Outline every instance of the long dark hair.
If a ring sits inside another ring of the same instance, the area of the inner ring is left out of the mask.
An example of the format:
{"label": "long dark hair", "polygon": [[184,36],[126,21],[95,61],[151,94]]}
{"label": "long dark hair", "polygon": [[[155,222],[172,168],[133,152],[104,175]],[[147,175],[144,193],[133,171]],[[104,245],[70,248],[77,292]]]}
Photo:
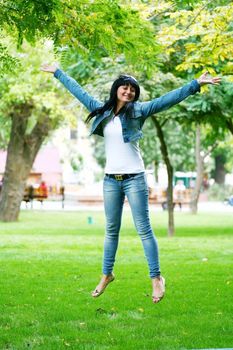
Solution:
{"label": "long dark hair", "polygon": [[[133,102],[138,100],[140,93],[140,89],[139,85],[137,81],[133,76],[127,75],[120,75],[113,83],[110,92],[110,96],[109,98],[102,107],[98,108],[90,113],[86,119],[85,123],[87,123],[94,117],[98,114],[103,114],[105,111],[116,107],[117,103],[117,91],[120,86],[125,85],[130,85],[135,88],[135,96]],[[128,105],[132,108],[132,103],[129,103]],[[125,106],[122,108],[127,108],[127,106]]]}

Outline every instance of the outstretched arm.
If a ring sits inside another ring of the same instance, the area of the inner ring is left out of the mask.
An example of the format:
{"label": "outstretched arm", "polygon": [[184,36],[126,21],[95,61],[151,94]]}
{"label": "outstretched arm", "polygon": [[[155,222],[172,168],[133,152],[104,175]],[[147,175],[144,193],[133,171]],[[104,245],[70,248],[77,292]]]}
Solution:
{"label": "outstretched arm", "polygon": [[66,88],[68,90],[90,111],[91,112],[102,106],[102,103],[98,101],[95,99],[84,90],[74,79],[70,77],[61,70],[59,68],[57,64],[47,65],[49,64],[44,64],[40,67],[42,71],[54,74],[54,77],[58,79]]}
{"label": "outstretched arm", "polygon": [[221,78],[217,77],[207,77],[208,72],[206,72],[199,77],[199,78],[194,80],[190,83],[180,88],[174,90],[160,97],[147,102],[141,103],[141,112],[145,119],[149,116],[167,109],[179,103],[185,99],[189,96],[194,94],[200,91],[200,86],[207,84],[219,85]]}

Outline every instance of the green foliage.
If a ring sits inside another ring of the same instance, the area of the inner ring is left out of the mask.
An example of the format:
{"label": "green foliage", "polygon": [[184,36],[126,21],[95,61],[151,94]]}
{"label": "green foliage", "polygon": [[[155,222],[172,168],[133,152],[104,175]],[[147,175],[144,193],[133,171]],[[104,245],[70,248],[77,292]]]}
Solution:
{"label": "green foliage", "polygon": [[[78,2],[73,2],[73,11],[68,14],[65,24],[66,29],[64,33],[60,32],[58,38],[58,45],[66,45],[69,47],[74,47],[85,56],[90,50],[93,57],[97,58],[102,56],[106,56],[110,55],[116,57],[122,54],[126,57],[127,62],[142,67],[146,70],[155,65],[154,57],[158,51],[158,47],[155,40],[152,25],[148,22],[142,20],[138,12],[129,6],[120,6],[117,1],[110,1],[104,0],[100,3],[95,1],[87,4],[82,4]],[[76,25],[72,25],[75,19]]]}
{"label": "green foliage", "polygon": [[9,135],[9,131],[11,124],[11,118],[15,117],[20,118],[26,118],[25,110],[30,109],[30,116],[27,116],[27,120],[26,135],[30,135],[34,131],[37,124],[39,123],[41,127],[46,128],[49,133],[58,127],[65,119],[67,121],[74,117],[70,110],[65,110],[60,106],[64,101],[64,95],[61,99],[52,76],[42,73],[39,68],[42,60],[54,58],[51,43],[47,43],[43,45],[39,44],[33,48],[25,44],[22,48],[20,53],[15,52],[17,59],[20,63],[13,74],[6,75],[0,81],[1,91],[0,110],[2,130],[1,141],[6,146]]}
{"label": "green foliage", "polygon": [[140,141],[140,146],[142,155],[146,169],[148,167],[152,167],[152,168],[161,162],[161,154],[159,140],[157,137],[156,131],[154,126],[151,120],[147,120],[144,126],[143,131],[144,134],[142,139]]}
{"label": "green foliage", "polygon": [[18,60],[10,55],[9,54],[6,47],[0,43],[0,78],[3,76],[4,72],[13,72],[15,68],[16,68],[18,64]]}
{"label": "green foliage", "polygon": [[[156,117],[162,126],[169,153],[169,157],[175,170],[185,171],[189,171],[194,168],[194,134],[192,128],[184,124],[180,123],[181,115],[181,106],[177,105],[166,111],[159,113]],[[152,99],[163,95],[170,91],[183,85],[184,81],[178,79],[170,73],[164,74],[162,72],[158,72],[151,77],[152,78],[144,81],[143,85],[147,92],[148,99]],[[160,144],[156,133],[156,129],[152,121],[147,120],[144,127],[144,137],[140,144],[141,144],[144,158],[146,164],[153,164],[153,159],[160,162],[161,158]]]}
{"label": "green foliage", "polygon": [[89,2],[72,0],[68,2],[64,0],[42,1],[27,0],[27,1],[18,0],[14,1],[8,0],[1,5],[0,19],[0,23],[8,35],[14,37],[20,47],[25,40],[33,44],[38,40],[42,38],[52,39],[56,45],[57,52],[70,50],[75,50],[87,61],[90,55],[97,60],[103,57],[111,56],[116,59],[119,55],[123,55],[127,62],[143,69],[149,74],[152,68],[156,66],[155,56],[158,52],[158,46],[155,39],[153,28],[151,23],[142,19],[139,12],[128,5],[120,5],[117,0],[111,0],[93,1]]}
{"label": "green foliage", "polygon": [[11,123],[10,119],[5,119],[0,116],[0,149],[6,149],[8,144],[8,142],[10,135],[10,131]]}
{"label": "green foliage", "polygon": [[90,79],[95,81],[95,77],[93,78],[93,71],[97,69],[105,69],[104,65],[101,60],[95,59],[90,52],[87,58],[87,54],[85,58],[74,48],[70,48],[66,50],[65,50],[60,53],[60,60],[62,67],[67,73],[73,77],[82,85],[87,83],[89,78]]}
{"label": "green foliage", "polygon": [[104,146],[104,142],[103,138],[101,138],[97,136],[97,137],[94,138],[94,150],[93,154],[97,162],[101,167],[103,170],[106,162],[106,160]]}
{"label": "green foliage", "polygon": [[[183,126],[172,120],[170,120],[164,125],[163,130],[168,149],[170,161],[175,171],[190,171],[194,170],[195,166],[194,147],[194,135],[193,130],[185,126]],[[159,163],[163,162],[161,153],[160,148],[160,143],[156,131],[155,127],[151,120],[148,120],[145,125],[143,130],[144,132],[144,136],[140,142],[143,158],[146,166],[150,166],[155,163],[159,164]],[[161,120],[164,116],[162,112],[162,115],[157,117]]]}
{"label": "green foliage", "polygon": [[209,201],[210,200],[217,201],[222,201],[222,203],[225,199],[229,198],[230,195],[233,195],[233,187],[229,185],[220,185],[216,183],[212,185],[211,185],[207,192]]}
{"label": "green foliage", "polygon": [[35,40],[41,37],[49,36],[55,31],[56,27],[56,12],[59,10],[61,1],[59,0],[50,1],[42,0],[38,1],[30,0],[25,1],[25,0],[5,0],[1,1],[0,8],[0,22],[2,27],[11,35],[17,38],[18,45],[21,46],[24,39],[31,43],[35,43]]}
{"label": "green foliage", "polygon": [[[195,122],[205,123],[203,130],[203,147],[207,152],[217,140],[223,140],[227,129],[226,120],[231,120],[232,114],[232,85],[224,81],[221,87],[208,89],[205,94],[198,94],[170,110],[160,113],[157,117],[164,126],[164,131],[168,146],[173,165],[177,170],[194,169],[194,138]],[[191,7],[187,7],[188,2],[183,2],[184,8],[173,12],[169,11],[169,6],[176,6],[178,2],[161,2],[156,8],[153,1],[136,2],[128,1],[126,5],[130,5],[140,13],[141,18],[148,19],[154,24],[156,30],[160,30],[158,34],[161,38],[161,44],[167,52],[160,55],[156,65],[162,65],[161,69],[165,72],[170,69],[174,72],[175,65],[179,65],[190,53],[191,47],[196,47],[196,41],[200,39],[200,51],[196,53],[202,55],[204,45],[200,37],[194,38],[192,32],[198,31],[195,15],[198,19],[200,8],[214,18],[214,10],[212,4],[194,2]],[[88,62],[82,56],[73,50],[63,52],[64,62],[71,65],[71,71],[74,76],[85,83],[91,82],[86,86],[92,94],[102,99],[108,95],[109,88],[112,81],[125,65],[123,56],[116,62],[104,56],[104,51],[100,50],[100,56],[103,55],[100,62],[92,55],[88,57]],[[137,77],[149,94],[149,98],[160,96],[167,92],[184,84],[185,80],[178,79],[175,75],[156,72],[148,79],[143,72],[138,72]],[[144,137],[141,143],[142,151],[146,166],[157,163],[161,158],[158,141],[154,128],[148,120],[144,127]],[[104,163],[102,140],[98,140],[95,153],[102,167]],[[225,7],[217,10],[215,23],[210,25],[217,30],[217,21],[224,17]],[[165,31],[173,42],[173,46],[162,41]],[[180,31],[190,24],[185,39],[179,37]],[[201,66],[192,68],[188,67],[188,73],[191,77]],[[136,66],[125,68],[131,70],[131,74],[135,75]],[[187,72],[179,71],[179,75],[187,78]],[[219,6],[228,6],[227,2],[218,2]],[[203,32],[207,21],[201,25]],[[171,48],[170,61],[168,61],[169,54]],[[110,67],[115,63],[115,69]],[[176,20],[178,25],[173,27]],[[193,18],[194,22],[187,21]]]}
{"label": "green foliage", "polygon": [[225,168],[228,173],[232,173],[233,169],[233,138],[229,136],[222,140],[224,141],[219,142],[218,146],[212,153],[213,157],[214,157],[221,155],[224,159],[225,163]]}
{"label": "green foliage", "polygon": [[[119,73],[125,72],[135,75],[150,94],[150,98],[160,96],[164,93],[183,84],[184,80],[179,79],[174,75],[162,75],[153,71],[159,67],[164,73],[178,69],[175,74],[187,79],[187,75],[192,76],[202,68],[214,69],[228,74],[232,74],[232,25],[231,21],[232,7],[231,1],[218,0],[214,3],[209,1],[165,1],[155,2],[151,0],[137,1],[104,0],[100,1],[54,0],[49,2],[29,0],[25,1],[19,0],[14,1],[6,0],[0,4],[0,21],[3,39],[9,34],[18,44],[22,51],[15,56],[3,40],[0,49],[0,72],[16,69],[15,79],[7,75],[7,82],[1,79],[1,91],[9,91],[1,102],[0,112],[3,119],[7,122],[9,131],[9,121],[6,117],[13,107],[13,100],[20,105],[26,101],[33,102],[34,110],[28,122],[27,133],[32,131],[37,119],[46,114],[50,114],[51,127],[56,127],[64,118],[57,98],[63,90],[54,88],[54,80],[38,74],[39,64],[43,62],[61,58],[63,67],[83,84],[92,95],[103,100],[108,96],[110,84]],[[164,125],[167,140],[172,140],[168,146],[176,168],[192,166],[192,125],[196,122],[205,122],[205,136],[209,143],[217,138],[223,139],[228,122],[232,123],[232,86],[224,82],[222,89],[212,89],[206,94],[189,98],[187,102],[157,116]],[[47,56],[38,52],[37,57],[25,65],[26,74],[15,66],[18,61],[23,62],[21,55],[28,59],[22,43],[26,40],[34,45],[40,38],[51,38],[55,44],[56,56],[52,55],[49,48]],[[148,121],[144,128],[145,136],[141,143],[146,164],[160,160],[155,132]],[[103,149],[101,143],[97,154],[101,155]],[[68,97],[66,92],[63,96],[63,102]],[[72,113],[66,110],[66,114],[72,117]],[[158,48],[157,39],[163,50]],[[207,124],[213,125],[213,132]],[[1,140],[5,140],[2,131]],[[100,155],[100,162],[105,162]],[[17,81],[17,74],[21,79]],[[178,126],[177,122],[183,125]]]}
{"label": "green foliage", "polygon": [[81,169],[82,171],[84,160],[82,156],[83,155],[77,155],[77,154],[71,158],[71,163],[70,161],[72,169],[76,172],[79,172]]}
{"label": "green foliage", "polygon": [[229,82],[223,81],[220,87],[211,87],[208,89],[209,91],[196,95],[195,98],[186,100],[187,101],[182,102],[182,107],[180,115],[184,118],[180,122],[188,124],[196,123],[200,123],[204,125],[207,132],[205,136],[205,141],[213,144],[216,140],[220,141],[226,139],[226,134],[230,131],[229,126],[232,122],[233,115],[232,110],[232,102],[233,90],[232,86]]}
{"label": "green foliage", "polygon": [[164,47],[167,57],[175,62],[177,71],[187,71],[191,73],[201,69],[207,70],[214,75],[216,71],[222,74],[233,74],[233,68],[232,62],[233,46],[232,38],[233,30],[232,23],[233,5],[231,1],[224,1],[210,5],[211,1],[203,1],[199,2],[195,2],[191,8],[168,13],[169,20],[166,24],[162,24],[158,34],[160,44]]}
{"label": "green foliage", "polygon": [[[218,6],[223,6],[231,3],[231,0],[215,0],[214,2],[210,0],[208,1],[209,0],[202,1],[204,0],[173,0],[172,2],[176,5],[178,9],[193,9],[193,7],[199,3],[203,6],[205,6],[208,8],[215,8]],[[203,4],[204,2],[204,5]]]}

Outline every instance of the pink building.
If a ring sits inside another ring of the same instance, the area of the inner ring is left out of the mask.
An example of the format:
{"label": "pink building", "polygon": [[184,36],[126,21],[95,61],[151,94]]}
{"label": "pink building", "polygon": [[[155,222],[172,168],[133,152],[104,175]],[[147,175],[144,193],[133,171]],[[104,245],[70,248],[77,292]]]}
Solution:
{"label": "pink building", "polygon": [[[62,183],[62,169],[59,152],[57,148],[53,146],[46,146],[41,148],[35,160],[29,177],[27,181],[28,185],[39,185],[43,180],[47,185],[48,187],[53,188],[59,188]],[[6,160],[7,152],[0,150],[0,180],[3,177],[5,169]]]}

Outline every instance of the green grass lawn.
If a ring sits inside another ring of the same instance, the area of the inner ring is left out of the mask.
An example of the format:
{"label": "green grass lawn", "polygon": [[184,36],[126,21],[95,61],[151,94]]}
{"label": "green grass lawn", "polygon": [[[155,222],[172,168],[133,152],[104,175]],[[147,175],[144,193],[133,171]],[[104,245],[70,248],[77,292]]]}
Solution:
{"label": "green grass lawn", "polygon": [[[166,295],[161,303],[154,305],[151,300],[151,286],[140,240],[136,233],[129,213],[124,214],[120,242],[115,269],[116,279],[100,298],[94,299],[89,295],[100,278],[104,229],[104,220],[103,213],[96,212],[92,213],[53,213],[24,211],[21,214],[19,223],[0,223],[0,350],[10,350],[41,349],[45,350],[72,349],[88,350],[127,349],[163,350],[217,348],[233,348],[233,328],[232,324],[233,306],[233,216],[229,214],[199,214],[195,216],[185,213],[176,212],[176,235],[173,239],[166,236],[167,213],[152,213],[152,223],[158,239],[162,272],[167,281]],[[90,214],[93,218],[93,224],[87,224]]]}

